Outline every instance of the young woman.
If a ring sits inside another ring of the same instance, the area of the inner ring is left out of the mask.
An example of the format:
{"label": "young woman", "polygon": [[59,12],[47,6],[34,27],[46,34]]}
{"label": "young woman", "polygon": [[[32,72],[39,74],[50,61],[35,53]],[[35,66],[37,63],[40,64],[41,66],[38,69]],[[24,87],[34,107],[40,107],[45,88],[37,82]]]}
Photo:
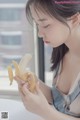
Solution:
{"label": "young woman", "polygon": [[53,84],[52,88],[51,88],[47,86],[37,78],[39,84],[36,85],[36,90],[38,91],[34,94],[33,94],[29,91],[26,83],[23,84],[21,80],[16,76],[16,78],[15,78],[18,82],[19,89],[21,97],[26,108],[27,109],[32,112],[37,114],[46,120],[80,120],[80,4],[78,0],[74,0],[74,2],[71,1],[73,0],[70,0],[63,2],[63,0],[56,0],[58,1],[52,0],[28,0],[26,7],[26,13],[28,17],[34,20],[37,26],[38,30],[38,36],[42,38],[44,42],[50,45],[53,49],[51,60],[52,64],[51,70],[56,72],[53,80]]}

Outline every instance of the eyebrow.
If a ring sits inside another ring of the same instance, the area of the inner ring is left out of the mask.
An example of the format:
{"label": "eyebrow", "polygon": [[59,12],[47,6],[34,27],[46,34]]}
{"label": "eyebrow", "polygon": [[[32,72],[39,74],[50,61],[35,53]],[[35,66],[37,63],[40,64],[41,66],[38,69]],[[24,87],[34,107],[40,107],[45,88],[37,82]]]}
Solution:
{"label": "eyebrow", "polygon": [[[43,22],[43,21],[47,21],[48,20],[44,18],[42,19],[38,19],[38,21]],[[35,20],[33,17],[31,18],[34,20]]]}

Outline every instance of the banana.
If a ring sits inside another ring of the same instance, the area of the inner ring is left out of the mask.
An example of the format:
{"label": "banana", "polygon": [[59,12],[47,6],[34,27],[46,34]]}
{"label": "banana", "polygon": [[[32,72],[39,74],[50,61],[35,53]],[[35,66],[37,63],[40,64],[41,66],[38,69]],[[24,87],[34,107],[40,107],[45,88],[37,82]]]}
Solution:
{"label": "banana", "polygon": [[[32,57],[30,54],[25,54],[21,60],[20,59],[19,65],[16,61],[12,61],[13,64],[15,69],[15,76],[19,76],[21,80],[25,80],[23,81],[28,82],[29,86],[29,90],[32,92],[34,92],[36,87],[36,80],[34,79],[36,79],[35,75],[31,72],[27,71],[26,73],[26,68]],[[11,66],[8,66],[8,72],[10,81],[10,85],[12,85],[13,79],[13,72]]]}
{"label": "banana", "polygon": [[[35,80],[36,78],[34,74],[33,73],[29,73],[29,76],[28,83],[30,87],[29,90],[32,92],[34,92],[36,87]],[[34,81],[31,81],[32,80]]]}
{"label": "banana", "polygon": [[8,66],[8,73],[10,81],[10,85],[12,85],[13,79],[13,72],[11,66]]}
{"label": "banana", "polygon": [[20,76],[20,69],[18,63],[16,61],[12,61],[13,64],[15,68],[15,74],[16,76]]}
{"label": "banana", "polygon": [[32,57],[30,54],[25,54],[24,57],[23,56],[19,63],[19,67],[22,74],[23,73],[26,71],[26,68]]}

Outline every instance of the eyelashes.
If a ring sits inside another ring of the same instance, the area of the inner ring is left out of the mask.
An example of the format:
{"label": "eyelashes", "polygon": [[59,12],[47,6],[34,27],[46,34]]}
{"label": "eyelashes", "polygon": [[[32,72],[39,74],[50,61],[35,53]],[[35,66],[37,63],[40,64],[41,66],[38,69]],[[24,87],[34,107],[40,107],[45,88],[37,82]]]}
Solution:
{"label": "eyelashes", "polygon": [[[44,28],[48,28],[50,25],[51,24],[47,24],[49,25],[41,26],[40,27]],[[39,30],[39,24],[36,24],[38,28]]]}
{"label": "eyelashes", "polygon": [[51,25],[47,24],[49,25],[43,26],[43,28],[47,28]]}

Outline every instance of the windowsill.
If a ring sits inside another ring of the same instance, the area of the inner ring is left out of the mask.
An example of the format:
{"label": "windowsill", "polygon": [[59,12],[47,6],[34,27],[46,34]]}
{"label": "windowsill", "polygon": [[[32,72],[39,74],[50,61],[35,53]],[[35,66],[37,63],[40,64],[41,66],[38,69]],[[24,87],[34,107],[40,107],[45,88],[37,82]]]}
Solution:
{"label": "windowsill", "polygon": [[20,45],[1,45],[0,47],[4,49],[10,49],[10,50],[14,49],[18,50],[16,49],[21,49],[23,47]]}
{"label": "windowsill", "polygon": [[6,90],[8,91],[2,90],[0,90],[0,99],[8,99],[21,100],[20,96],[18,91],[10,91]]}
{"label": "windowsill", "polygon": [[18,87],[16,81],[15,82],[14,80],[12,85],[10,85],[10,82],[8,77],[0,77],[0,94],[1,96],[6,95],[19,96],[18,89]]}

